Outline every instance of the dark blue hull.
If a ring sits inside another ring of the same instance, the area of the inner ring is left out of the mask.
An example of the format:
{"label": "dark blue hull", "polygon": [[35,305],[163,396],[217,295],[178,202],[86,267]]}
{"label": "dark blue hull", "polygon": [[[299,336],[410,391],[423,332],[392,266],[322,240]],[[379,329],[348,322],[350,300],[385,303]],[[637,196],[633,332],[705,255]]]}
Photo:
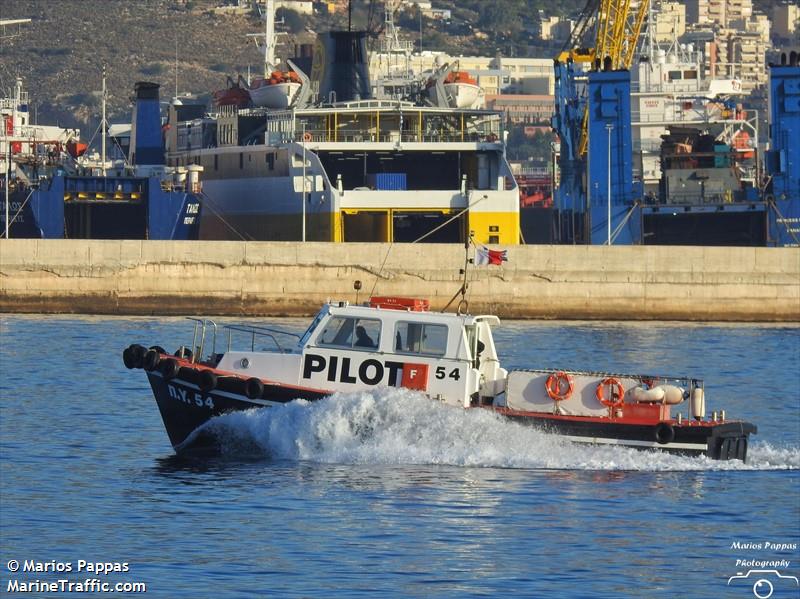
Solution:
{"label": "dark blue hull", "polygon": [[[198,240],[201,211],[201,197],[182,189],[166,188],[159,177],[115,177],[54,175],[51,179],[43,179],[37,188],[19,187],[11,191],[9,199],[10,238],[75,239],[125,239]],[[5,198],[3,193],[0,197],[0,218],[3,222],[1,229],[5,230]]]}

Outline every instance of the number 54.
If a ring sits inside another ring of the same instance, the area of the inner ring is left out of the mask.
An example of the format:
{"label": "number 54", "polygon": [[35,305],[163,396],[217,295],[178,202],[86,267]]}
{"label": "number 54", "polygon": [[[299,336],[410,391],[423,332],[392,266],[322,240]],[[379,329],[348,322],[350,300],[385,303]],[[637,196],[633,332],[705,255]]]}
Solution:
{"label": "number 54", "polygon": [[449,378],[456,380],[460,380],[460,372],[458,368],[452,369],[449,374],[446,374],[446,369],[442,366],[436,367],[435,376],[436,379],[443,379],[447,376]]}

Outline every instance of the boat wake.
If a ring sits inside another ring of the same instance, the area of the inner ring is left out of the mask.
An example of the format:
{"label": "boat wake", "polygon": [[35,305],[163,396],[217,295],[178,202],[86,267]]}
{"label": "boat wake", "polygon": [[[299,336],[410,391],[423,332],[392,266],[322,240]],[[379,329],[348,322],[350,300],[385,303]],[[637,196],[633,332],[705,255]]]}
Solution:
{"label": "boat wake", "polygon": [[281,406],[231,413],[212,419],[201,430],[217,438],[224,455],[263,455],[269,458],[343,464],[436,464],[453,466],[585,470],[689,471],[696,470],[763,470],[800,468],[800,448],[777,448],[758,442],[751,444],[747,463],[711,460],[705,457],[687,457],[621,447],[585,445],[510,422],[490,412],[479,410],[459,410],[436,403],[418,393],[401,389],[379,389],[362,392],[336,393],[327,400],[312,402],[297,400]]}

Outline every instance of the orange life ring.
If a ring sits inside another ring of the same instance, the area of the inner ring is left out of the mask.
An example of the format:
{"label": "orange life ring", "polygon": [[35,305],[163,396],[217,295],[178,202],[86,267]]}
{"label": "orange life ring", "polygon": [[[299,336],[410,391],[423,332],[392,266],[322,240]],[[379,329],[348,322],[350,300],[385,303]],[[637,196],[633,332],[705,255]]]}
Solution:
{"label": "orange life ring", "polygon": [[[548,396],[555,401],[562,401],[568,399],[572,394],[574,387],[573,379],[572,376],[562,371],[560,371],[550,375],[547,379],[546,384],[546,391]],[[563,384],[566,384],[566,389],[562,391]]]}
{"label": "orange life ring", "polygon": [[[620,381],[613,377],[607,377],[600,382],[596,389],[596,397],[601,404],[611,408],[621,406],[624,402],[624,395],[625,391]],[[610,398],[606,399],[604,388],[607,385],[611,387]],[[615,389],[617,393],[613,393]]]}
{"label": "orange life ring", "polygon": [[305,132],[303,135],[303,139],[305,142],[309,142],[312,140],[312,136],[309,132]]}

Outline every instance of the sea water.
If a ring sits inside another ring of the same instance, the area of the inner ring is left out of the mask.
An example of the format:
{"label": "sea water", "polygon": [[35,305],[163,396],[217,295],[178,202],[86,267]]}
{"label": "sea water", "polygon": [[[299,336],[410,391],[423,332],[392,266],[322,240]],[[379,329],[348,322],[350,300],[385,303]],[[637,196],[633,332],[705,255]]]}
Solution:
{"label": "sea water", "polygon": [[[709,410],[725,408],[728,418],[742,417],[758,425],[746,465],[621,448],[584,446],[514,424],[484,412],[447,408],[409,391],[381,389],[336,395],[333,402],[293,402],[284,406],[223,416],[209,425],[223,442],[223,456],[188,460],[173,455],[143,371],[123,368],[121,350],[132,342],[174,348],[191,342],[191,325],[179,319],[1,316],[0,327],[0,593],[13,596],[23,583],[35,586],[28,596],[97,596],[95,592],[50,593],[45,585],[145,584],[147,597],[766,597],[766,579],[777,597],[799,597],[793,579],[800,571],[800,328],[783,326],[652,323],[506,323],[496,331],[496,342],[506,368],[542,367],[689,375],[704,378]],[[276,323],[299,333],[306,322],[286,319]]]}

